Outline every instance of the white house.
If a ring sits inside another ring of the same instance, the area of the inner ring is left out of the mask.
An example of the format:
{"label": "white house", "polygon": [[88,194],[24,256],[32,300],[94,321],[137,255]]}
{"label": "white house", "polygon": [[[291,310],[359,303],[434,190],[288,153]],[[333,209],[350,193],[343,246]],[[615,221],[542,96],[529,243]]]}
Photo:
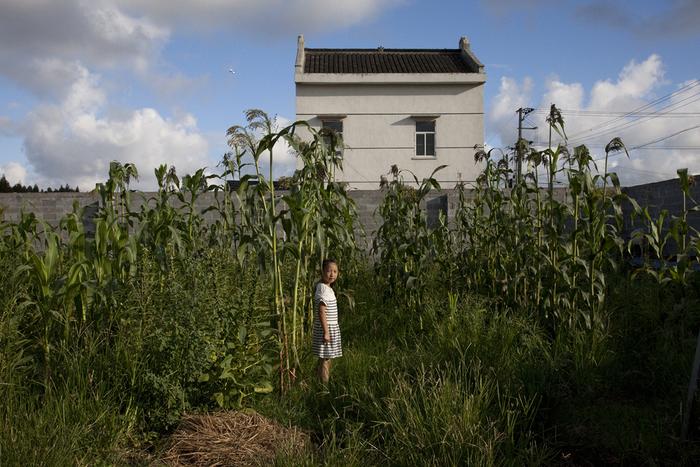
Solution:
{"label": "white house", "polygon": [[473,154],[484,145],[483,92],[486,77],[483,65],[471,50],[467,38],[461,37],[458,49],[323,49],[305,48],[303,36],[299,36],[295,70],[297,119],[306,120],[315,128],[329,127],[341,133],[344,142],[342,174],[337,174],[338,179],[347,182],[352,189],[378,189],[380,176],[388,173],[392,164],[413,171],[420,179],[428,175],[439,165],[448,164],[437,176],[443,187],[450,188],[460,181],[474,181],[482,168],[474,163]]}

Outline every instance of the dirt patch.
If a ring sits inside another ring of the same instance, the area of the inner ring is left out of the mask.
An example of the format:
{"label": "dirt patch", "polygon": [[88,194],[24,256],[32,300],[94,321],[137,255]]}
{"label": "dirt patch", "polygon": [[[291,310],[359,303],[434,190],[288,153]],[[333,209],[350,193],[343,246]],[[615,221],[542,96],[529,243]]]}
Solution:
{"label": "dirt patch", "polygon": [[277,455],[283,453],[290,455],[301,452],[310,447],[310,437],[297,428],[288,428],[255,412],[235,412],[231,411],[204,415],[186,415],[171,438],[170,447],[161,459],[166,465],[175,466],[247,466],[270,465]]}

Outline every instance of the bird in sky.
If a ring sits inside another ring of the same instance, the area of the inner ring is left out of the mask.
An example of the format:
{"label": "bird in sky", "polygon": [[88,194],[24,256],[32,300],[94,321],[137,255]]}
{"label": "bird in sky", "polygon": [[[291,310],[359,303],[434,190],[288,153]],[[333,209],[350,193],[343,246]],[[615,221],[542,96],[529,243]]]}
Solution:
{"label": "bird in sky", "polygon": [[228,70],[231,74],[235,74],[236,72],[232,69],[234,68],[229,68],[229,70]]}

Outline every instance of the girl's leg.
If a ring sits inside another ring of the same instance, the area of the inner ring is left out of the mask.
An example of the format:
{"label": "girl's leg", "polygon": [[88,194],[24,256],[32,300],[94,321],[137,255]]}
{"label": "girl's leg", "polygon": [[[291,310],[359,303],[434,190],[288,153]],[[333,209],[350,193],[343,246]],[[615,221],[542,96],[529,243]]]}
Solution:
{"label": "girl's leg", "polygon": [[329,380],[331,361],[330,359],[326,359],[320,358],[318,365],[318,375],[319,379],[322,383],[327,384]]}

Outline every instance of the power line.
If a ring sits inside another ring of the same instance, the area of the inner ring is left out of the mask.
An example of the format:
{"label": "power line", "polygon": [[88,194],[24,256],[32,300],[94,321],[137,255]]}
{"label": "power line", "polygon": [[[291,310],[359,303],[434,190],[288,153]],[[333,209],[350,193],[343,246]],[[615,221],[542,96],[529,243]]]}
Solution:
{"label": "power line", "polygon": [[[627,129],[635,125],[653,120],[662,116],[670,112],[670,111],[657,113],[618,125],[612,127],[607,129],[602,129],[584,137],[581,136],[569,138],[570,144],[577,144],[584,141],[603,136],[603,135]],[[698,93],[690,96],[661,108],[661,110],[673,107],[673,110],[684,107],[700,100],[700,91]],[[689,102],[682,103],[688,99],[693,99]]]}
{"label": "power line", "polygon": [[[700,150],[700,146],[653,146],[649,147],[639,147],[633,148],[636,150],[692,150],[696,151]],[[599,147],[604,147],[603,145]]]}
{"label": "power line", "polygon": [[[696,125],[673,133],[656,139],[640,145],[635,146],[628,148],[628,151],[637,150],[659,149],[657,150],[665,149],[669,150],[675,147],[666,147],[662,146],[656,147],[650,147],[650,145],[669,139],[685,132],[700,128],[700,125]],[[696,146],[678,146],[677,149],[696,150],[700,150],[700,147]],[[624,153],[622,152],[618,152],[608,156],[608,158],[617,156]],[[590,147],[595,147],[604,148],[605,146],[600,146],[596,145]],[[596,161],[604,160],[604,158],[593,159]]]}
{"label": "power line", "polygon": [[631,148],[633,149],[640,149],[646,146],[657,143],[678,135],[694,129],[700,128],[700,124],[695,126],[691,127],[681,130],[669,135],[650,142]]}
{"label": "power line", "polygon": [[[634,115],[635,113],[644,111],[658,104],[697,86],[700,85],[700,81],[695,80],[680,88],[673,92],[663,96],[651,102],[641,106],[629,112],[624,113],[618,117],[610,120],[606,122],[602,122],[588,129],[571,136],[571,139],[575,139],[584,133],[606,126],[630,116]],[[535,109],[536,112],[548,112],[548,109]]]}
{"label": "power line", "polygon": [[604,117],[613,116],[623,116],[642,117],[659,115],[665,118],[684,118],[700,116],[700,112],[670,112],[661,114],[657,111],[651,112],[639,112],[629,113],[619,112],[585,111],[561,110],[562,115],[567,116],[595,117],[596,116]]}
{"label": "power line", "polygon": [[[618,165],[612,169],[617,169],[619,168],[628,171],[636,172],[655,176],[658,178],[663,178],[670,177],[672,178],[677,176],[677,174],[671,174],[666,172],[650,171],[635,168],[624,165]],[[609,172],[610,174],[610,169]]]}

